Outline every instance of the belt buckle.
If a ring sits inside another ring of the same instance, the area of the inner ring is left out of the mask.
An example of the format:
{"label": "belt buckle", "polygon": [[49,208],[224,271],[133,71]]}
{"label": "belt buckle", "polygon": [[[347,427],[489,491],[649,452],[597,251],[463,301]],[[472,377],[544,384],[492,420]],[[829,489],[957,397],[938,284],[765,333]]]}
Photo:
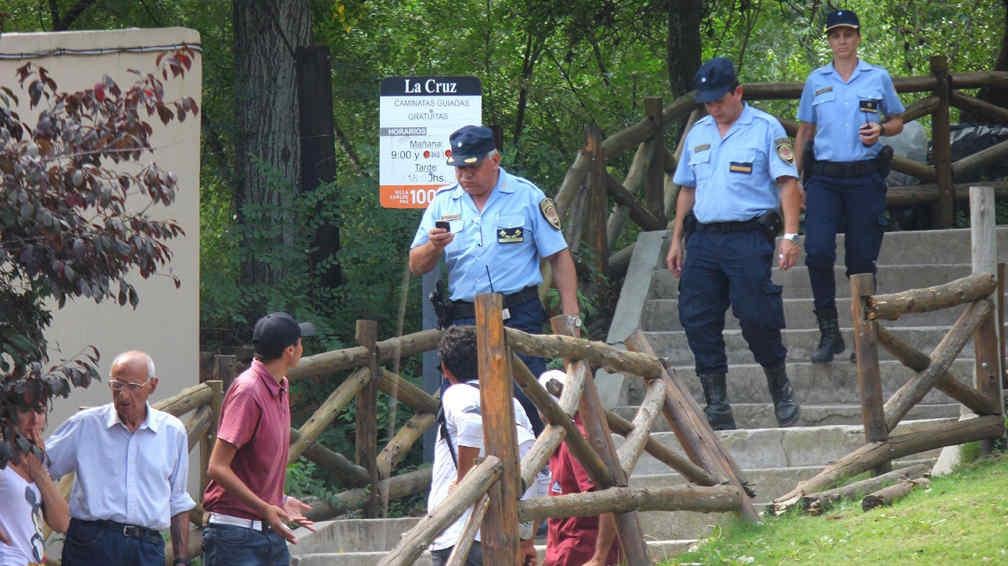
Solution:
{"label": "belt buckle", "polygon": [[127,525],[123,524],[122,533],[124,537],[140,538],[137,527],[132,525]]}

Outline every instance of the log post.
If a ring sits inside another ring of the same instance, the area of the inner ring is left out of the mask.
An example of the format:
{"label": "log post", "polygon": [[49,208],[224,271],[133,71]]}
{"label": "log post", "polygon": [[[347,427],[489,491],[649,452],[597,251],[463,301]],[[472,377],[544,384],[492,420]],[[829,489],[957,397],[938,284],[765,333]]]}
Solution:
{"label": "log post", "polygon": [[356,320],[355,339],[358,344],[366,349],[368,353],[367,369],[370,377],[357,396],[355,432],[356,462],[368,470],[373,490],[364,511],[365,518],[377,518],[382,510],[381,495],[377,489],[381,478],[377,466],[377,394],[378,388],[377,381],[383,377],[378,362],[378,351],[376,346],[378,331],[377,321],[368,320]]}
{"label": "log post", "polygon": [[1005,369],[1006,357],[1006,337],[1003,329],[1005,325],[1005,308],[1004,301],[1006,278],[1006,263],[998,263],[998,267],[997,306],[997,325],[1002,331],[998,332],[999,342],[999,359],[1001,370],[1001,375],[1002,389],[1008,386],[1008,373]]}
{"label": "log post", "polygon": [[211,421],[210,426],[207,431],[201,442],[200,459],[200,493],[202,494],[207,482],[206,473],[208,466],[211,452],[215,443],[216,437],[217,426],[219,422],[220,410],[224,395],[222,381],[214,379],[205,382],[213,391],[213,396],[209,403],[211,411],[210,417]]}
{"label": "log post", "polygon": [[591,155],[591,161],[587,178],[588,196],[584,235],[597,263],[598,273],[604,273],[608,257],[608,250],[606,234],[606,223],[608,211],[607,174],[605,168],[605,157],[602,147],[602,138],[600,130],[594,125],[586,126],[587,150]]}
{"label": "log post", "polygon": [[[868,273],[850,275],[851,293],[851,312],[854,329],[854,337],[857,365],[857,380],[862,409],[863,424],[867,443],[885,441],[888,435],[883,405],[883,397],[878,359],[878,346],[877,342],[878,324],[875,320],[868,320],[865,315],[866,300],[875,290],[875,274]],[[876,475],[891,471],[891,462],[883,462],[875,471]]]}
{"label": "log post", "polygon": [[644,186],[644,191],[646,206],[664,225],[666,221],[664,206],[664,190],[665,160],[666,150],[664,140],[664,125],[662,119],[662,97],[644,97],[644,107],[647,119],[653,124],[651,137],[648,142],[649,150],[648,163]]}
{"label": "log post", "polygon": [[[331,519],[341,514],[361,509],[367,502],[371,490],[369,486],[342,491],[313,504],[311,509],[306,513],[306,517],[316,522]],[[387,494],[390,501],[416,495],[419,492],[427,491],[430,487],[432,471],[428,465],[419,469],[382,480],[379,489],[383,494]]]}
{"label": "log post", "polygon": [[376,461],[379,477],[384,478],[390,477],[393,469],[408,453],[413,444],[435,423],[435,413],[415,413],[398,431],[377,456]]}
{"label": "log post", "polygon": [[527,520],[540,520],[553,517],[593,516],[609,512],[647,511],[651,510],[709,512],[727,512],[737,510],[744,492],[736,486],[724,485],[701,487],[687,485],[648,488],[616,487],[594,491],[537,498],[523,501],[519,503],[520,517]]}
{"label": "log post", "polygon": [[949,228],[955,225],[955,195],[952,180],[950,128],[949,112],[951,89],[947,57],[942,54],[930,57],[930,71],[937,81],[934,93],[939,99],[939,103],[932,116],[933,159],[936,173],[936,181],[940,189],[939,199],[932,209],[932,221],[939,228]]}
{"label": "log post", "polygon": [[[674,451],[649,435],[645,444],[645,450],[655,458],[664,463],[691,482],[703,486],[710,486],[720,484],[719,480],[689,459]],[[607,421],[612,431],[625,437],[633,431],[633,424],[622,417],[609,410],[607,414]]]}
{"label": "log post", "polygon": [[235,377],[237,361],[236,355],[224,355],[218,354],[213,357],[212,375],[211,379],[222,381],[222,390],[227,391]]}
{"label": "log post", "polygon": [[[587,373],[579,409],[581,421],[591,444],[604,461],[617,485],[622,487],[628,485],[628,477],[621,467],[605,416],[605,409],[600,400],[592,373],[584,361],[566,360],[568,375],[573,371],[583,371]],[[615,514],[616,525],[624,555],[631,566],[650,564],[643,534],[636,511]],[[574,336],[578,330],[566,315],[552,317],[550,323],[554,334]]]}
{"label": "log post", "polygon": [[[621,185],[634,194],[643,179],[646,170],[647,146],[646,142],[639,145],[627,173]],[[610,249],[617,245],[617,241],[622,233],[628,214],[627,207],[617,204],[613,208],[607,221],[607,244]]]}
{"label": "log post", "polygon": [[[981,273],[994,275],[998,272],[995,196],[992,187],[972,186],[970,190],[971,240],[972,269],[975,275]],[[1000,384],[1000,366],[998,352],[998,335],[1004,331],[998,328],[993,314],[1000,311],[997,307],[1003,302],[1003,295],[999,295],[994,298],[994,307],[991,317],[983,323],[977,333],[975,343],[975,359],[974,386],[983,393],[998,401],[998,406],[1003,408],[1002,391]],[[988,443],[984,445],[985,453],[991,449]]]}
{"label": "log post", "polygon": [[996,282],[993,272],[988,273],[977,273],[942,284],[920,289],[911,289],[895,293],[874,295],[866,297],[866,314],[869,319],[883,319],[894,320],[907,313],[919,313],[935,311],[977,301],[990,295],[996,289]]}
{"label": "log post", "polygon": [[489,506],[489,499],[485,494],[474,506],[473,510],[448,559],[446,566],[466,566],[468,562],[468,556],[477,533]]}
{"label": "log post", "polygon": [[481,294],[476,297],[475,306],[478,362],[485,453],[499,460],[502,470],[501,479],[489,488],[490,507],[484,519],[481,532],[484,561],[489,564],[515,565],[519,552],[517,502],[521,494],[519,488],[520,478],[516,429],[513,404],[513,382],[511,376],[510,361],[503,324],[503,300],[501,294]]}

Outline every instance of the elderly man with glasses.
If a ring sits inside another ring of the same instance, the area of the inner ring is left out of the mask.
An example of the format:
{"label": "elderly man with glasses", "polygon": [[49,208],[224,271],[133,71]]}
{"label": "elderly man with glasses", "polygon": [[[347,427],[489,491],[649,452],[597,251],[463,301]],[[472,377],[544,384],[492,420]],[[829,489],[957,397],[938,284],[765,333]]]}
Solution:
{"label": "elderly man with glasses", "polygon": [[186,491],[188,471],[188,440],[184,425],[176,417],[151,407],[147,401],[158,385],[153,359],[142,351],[129,351],[118,355],[112,363],[108,382],[113,398],[112,403],[82,411],[71,417],[53,433],[46,444],[51,474],[56,479],[74,471],[76,475],[69,502],[71,518],[62,553],[62,565],[144,566],[163,565],[165,561],[164,541],[160,532],[170,527],[175,564],[188,564],[188,513],[196,504]]}

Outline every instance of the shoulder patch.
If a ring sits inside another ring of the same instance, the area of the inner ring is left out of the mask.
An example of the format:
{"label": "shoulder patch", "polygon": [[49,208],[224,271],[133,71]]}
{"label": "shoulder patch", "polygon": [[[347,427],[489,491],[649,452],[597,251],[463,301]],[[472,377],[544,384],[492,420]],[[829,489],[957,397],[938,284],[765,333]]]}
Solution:
{"label": "shoulder patch", "polygon": [[557,230],[561,229],[560,219],[554,202],[551,198],[546,197],[541,200],[539,204],[539,208],[541,213],[547,222]]}
{"label": "shoulder patch", "polygon": [[782,161],[789,163],[793,163],[794,157],[793,145],[789,138],[783,137],[775,140],[774,143],[775,149],[778,156]]}

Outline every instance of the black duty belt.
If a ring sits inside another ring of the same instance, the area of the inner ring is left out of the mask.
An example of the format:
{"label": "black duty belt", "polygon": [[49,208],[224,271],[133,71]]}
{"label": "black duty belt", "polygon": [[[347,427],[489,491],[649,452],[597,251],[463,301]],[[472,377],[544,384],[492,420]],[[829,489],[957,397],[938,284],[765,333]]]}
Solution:
{"label": "black duty belt", "polygon": [[[530,286],[511,294],[504,295],[503,300],[503,307],[506,309],[525,303],[533,299],[538,299],[538,286]],[[475,317],[475,312],[474,303],[470,301],[453,301],[451,303],[452,314],[451,315],[452,320]]]}
{"label": "black duty belt", "polygon": [[810,174],[831,177],[856,177],[871,174],[882,170],[884,165],[876,159],[844,162],[828,161],[816,161],[810,164]]}
{"label": "black duty belt", "polygon": [[756,219],[745,221],[720,222],[702,223],[697,222],[695,231],[702,232],[715,232],[722,233],[743,232],[757,230],[764,230],[763,225]]}
{"label": "black duty belt", "polygon": [[105,529],[113,531],[125,537],[136,538],[151,538],[162,539],[160,532],[156,530],[137,525],[125,524],[109,520],[96,520],[92,521],[84,520],[79,521],[84,524],[93,524]]}

